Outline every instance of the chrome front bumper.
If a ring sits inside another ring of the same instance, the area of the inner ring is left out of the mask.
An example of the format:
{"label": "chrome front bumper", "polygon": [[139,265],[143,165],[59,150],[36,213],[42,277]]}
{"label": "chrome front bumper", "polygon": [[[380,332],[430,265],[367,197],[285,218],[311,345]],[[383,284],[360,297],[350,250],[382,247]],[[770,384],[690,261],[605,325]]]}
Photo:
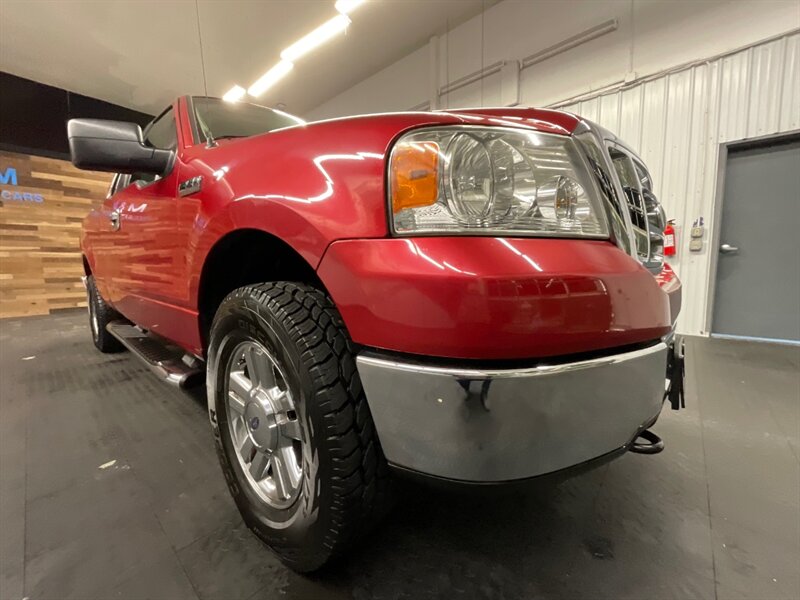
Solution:
{"label": "chrome front bumper", "polygon": [[468,482],[500,482],[528,478],[575,466],[626,447],[643,427],[649,426],[657,417],[662,407],[668,347],[661,341],[652,347],[594,359],[513,370],[492,370],[447,368],[400,361],[367,352],[358,356],[357,365],[385,456],[391,464],[432,476]]}

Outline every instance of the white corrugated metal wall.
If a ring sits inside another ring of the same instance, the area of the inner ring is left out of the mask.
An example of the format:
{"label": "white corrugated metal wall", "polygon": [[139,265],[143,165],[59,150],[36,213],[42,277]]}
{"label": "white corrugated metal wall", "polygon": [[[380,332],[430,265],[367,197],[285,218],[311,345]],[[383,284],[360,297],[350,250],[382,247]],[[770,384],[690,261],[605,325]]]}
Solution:
{"label": "white corrugated metal wall", "polygon": [[[684,303],[678,327],[681,333],[707,335],[707,316],[712,299],[709,295],[712,259],[716,250],[710,242],[714,226],[715,203],[721,144],[800,129],[800,34],[794,33],[725,56],[671,72],[637,85],[559,107],[599,123],[617,134],[639,152],[651,171],[657,195],[664,205],[668,216],[677,220],[678,244],[677,256],[670,259],[684,283]],[[697,253],[689,252],[688,229],[698,217],[703,217],[706,225],[703,250]]]}

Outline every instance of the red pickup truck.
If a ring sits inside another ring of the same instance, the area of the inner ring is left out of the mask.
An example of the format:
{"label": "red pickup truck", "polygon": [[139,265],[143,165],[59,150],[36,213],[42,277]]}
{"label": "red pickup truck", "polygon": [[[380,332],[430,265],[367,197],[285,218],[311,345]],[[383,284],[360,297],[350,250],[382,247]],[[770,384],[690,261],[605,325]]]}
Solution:
{"label": "red pickup truck", "polygon": [[81,240],[92,336],[100,351],[132,350],[164,378],[181,386],[205,374],[210,418],[224,475],[245,521],[289,566],[301,571],[317,569],[352,544],[382,506],[392,468],[458,483],[488,484],[512,482],[591,467],[631,450],[655,454],[664,444],[650,429],[667,398],[676,410],[682,403],[682,351],[672,332],[680,306],[681,284],[662,256],[665,218],[642,160],[609,131],[569,113],[525,108],[478,109],[372,115],[308,123],[282,112],[250,104],[187,96],[179,98],[142,132],[136,124],[86,119],[70,120],[68,134],[73,163],[80,168],[116,172],[106,200],[86,217]]}

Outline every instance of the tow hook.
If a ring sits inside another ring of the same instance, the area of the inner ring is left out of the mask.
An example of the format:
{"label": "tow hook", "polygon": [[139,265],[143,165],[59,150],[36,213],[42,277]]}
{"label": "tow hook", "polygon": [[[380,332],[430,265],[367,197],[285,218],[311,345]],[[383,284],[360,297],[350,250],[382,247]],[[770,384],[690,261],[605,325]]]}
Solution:
{"label": "tow hook", "polygon": [[668,399],[673,410],[678,410],[685,407],[684,385],[685,371],[685,359],[684,340],[681,338],[675,338],[669,347],[667,366],[667,375],[668,385],[665,395],[665,399]]}
{"label": "tow hook", "polygon": [[[630,445],[628,450],[634,453],[645,454],[657,454],[664,450],[665,445],[662,439],[656,434],[649,430],[642,430]],[[640,438],[646,441],[646,443],[640,442]]]}

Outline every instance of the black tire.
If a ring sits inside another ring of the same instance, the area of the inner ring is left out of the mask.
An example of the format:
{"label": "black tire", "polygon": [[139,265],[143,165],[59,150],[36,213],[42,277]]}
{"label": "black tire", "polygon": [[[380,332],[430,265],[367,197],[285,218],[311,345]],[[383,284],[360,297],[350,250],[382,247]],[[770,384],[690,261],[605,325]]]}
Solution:
{"label": "black tire", "polygon": [[[211,328],[208,367],[208,387],[210,413],[219,459],[231,493],[247,526],[274,551],[287,566],[299,572],[316,570],[343,553],[373,524],[388,505],[388,471],[356,367],[353,346],[338,312],[326,294],[308,285],[286,282],[275,282],[248,286],[235,290],[221,303]],[[286,382],[295,398],[296,413],[304,434],[301,469],[303,476],[299,495],[289,507],[277,508],[262,500],[247,481],[232,443],[226,406],[228,366],[235,348],[248,341],[258,342],[280,362]]]}
{"label": "black tire", "polygon": [[121,319],[120,315],[105,302],[96,287],[93,276],[87,276],[86,283],[90,330],[94,344],[98,350],[104,353],[114,353],[124,351],[124,347],[118,340],[107,331],[106,326],[110,322]]}

